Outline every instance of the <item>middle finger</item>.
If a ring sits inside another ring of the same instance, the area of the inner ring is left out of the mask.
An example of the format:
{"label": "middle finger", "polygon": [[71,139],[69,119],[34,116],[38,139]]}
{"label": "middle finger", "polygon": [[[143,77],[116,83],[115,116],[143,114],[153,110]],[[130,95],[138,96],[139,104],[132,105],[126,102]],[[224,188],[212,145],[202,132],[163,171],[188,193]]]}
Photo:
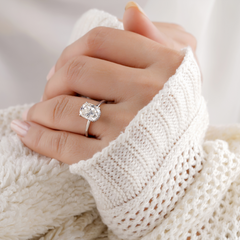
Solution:
{"label": "middle finger", "polygon": [[43,101],[60,95],[72,95],[79,94],[83,96],[87,96],[93,99],[112,101],[116,102],[116,103],[127,99],[135,94],[137,90],[135,83],[144,75],[148,75],[148,71],[144,69],[138,69],[125,66],[103,60],[84,56],[80,56],[71,60],[55,73],[53,77],[48,81],[43,96]]}

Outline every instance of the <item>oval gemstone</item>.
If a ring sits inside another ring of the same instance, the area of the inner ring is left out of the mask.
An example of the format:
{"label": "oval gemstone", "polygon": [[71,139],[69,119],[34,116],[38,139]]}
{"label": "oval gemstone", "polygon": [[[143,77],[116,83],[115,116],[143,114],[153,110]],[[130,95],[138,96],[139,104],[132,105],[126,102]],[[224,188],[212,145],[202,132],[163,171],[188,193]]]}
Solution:
{"label": "oval gemstone", "polygon": [[79,115],[86,119],[91,121],[93,122],[98,120],[101,114],[100,107],[94,105],[90,103],[86,102],[87,103],[84,103],[80,109]]}

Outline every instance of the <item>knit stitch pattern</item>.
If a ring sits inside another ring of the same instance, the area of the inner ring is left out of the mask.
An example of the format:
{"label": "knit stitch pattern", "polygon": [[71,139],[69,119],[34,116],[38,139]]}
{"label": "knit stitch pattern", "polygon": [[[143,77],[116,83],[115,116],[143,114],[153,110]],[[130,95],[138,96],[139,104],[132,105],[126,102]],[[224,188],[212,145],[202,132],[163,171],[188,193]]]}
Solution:
{"label": "knit stitch pattern", "polygon": [[[208,118],[205,101],[201,95],[201,79],[199,69],[190,48],[186,48],[183,62],[177,70],[151,102],[139,112],[119,137],[90,159],[68,166],[57,161],[38,154],[25,147],[10,128],[10,121],[21,118],[21,113],[32,105],[15,106],[0,112],[0,239],[7,240],[103,240],[140,239],[144,240],[191,239],[240,239],[240,125],[224,126],[211,126],[206,133]],[[69,43],[73,42],[91,29],[100,25],[123,29],[122,23],[108,13],[94,9],[84,14],[75,27]]]}
{"label": "knit stitch pattern", "polygon": [[70,171],[84,176],[91,186],[100,213],[105,224],[118,236],[124,239],[134,239],[142,237],[159,225],[168,215],[185,192],[188,186],[192,183],[197,172],[201,170],[203,157],[201,144],[208,124],[208,117],[205,102],[201,95],[201,80],[198,66],[190,49],[186,49],[185,58],[174,76],[170,78],[163,88],[146,107],[141,110],[119,137],[100,153],[96,154],[93,158],[70,166]]}

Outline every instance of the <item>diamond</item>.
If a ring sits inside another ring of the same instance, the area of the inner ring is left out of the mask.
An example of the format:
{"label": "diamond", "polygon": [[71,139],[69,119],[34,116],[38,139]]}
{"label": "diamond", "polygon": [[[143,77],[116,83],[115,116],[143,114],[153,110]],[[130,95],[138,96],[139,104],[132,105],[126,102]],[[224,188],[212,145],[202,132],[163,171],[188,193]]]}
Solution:
{"label": "diamond", "polygon": [[87,103],[84,103],[80,109],[79,115],[86,119],[92,121],[90,122],[94,122],[98,120],[101,114],[101,111],[99,106],[96,106],[90,103],[86,102]]}

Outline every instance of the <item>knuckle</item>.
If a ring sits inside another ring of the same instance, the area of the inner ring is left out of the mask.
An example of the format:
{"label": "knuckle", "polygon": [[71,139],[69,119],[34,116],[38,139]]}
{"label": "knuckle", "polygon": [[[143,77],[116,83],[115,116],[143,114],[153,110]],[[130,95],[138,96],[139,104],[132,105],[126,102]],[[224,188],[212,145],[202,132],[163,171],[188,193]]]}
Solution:
{"label": "knuckle", "polygon": [[84,74],[86,69],[86,61],[84,61],[83,57],[76,57],[72,59],[68,62],[68,63],[66,67],[66,73],[65,71],[66,76],[65,78],[67,82],[67,84],[72,85],[74,85],[75,81],[79,80]]}
{"label": "knuckle", "polygon": [[59,96],[55,98],[54,109],[53,107],[52,117],[52,121],[54,125],[58,124],[61,120],[63,116],[67,116],[66,110],[67,112],[67,107],[69,104],[69,100],[68,96]]}
{"label": "knuckle", "polygon": [[52,137],[50,145],[51,149],[52,152],[58,156],[62,157],[65,148],[68,140],[69,134],[66,132],[60,131],[58,132]]}
{"label": "knuckle", "polygon": [[107,37],[112,31],[112,29],[111,28],[103,27],[97,27],[88,32],[87,37],[87,46],[90,50],[95,51],[96,51],[102,48]]}

